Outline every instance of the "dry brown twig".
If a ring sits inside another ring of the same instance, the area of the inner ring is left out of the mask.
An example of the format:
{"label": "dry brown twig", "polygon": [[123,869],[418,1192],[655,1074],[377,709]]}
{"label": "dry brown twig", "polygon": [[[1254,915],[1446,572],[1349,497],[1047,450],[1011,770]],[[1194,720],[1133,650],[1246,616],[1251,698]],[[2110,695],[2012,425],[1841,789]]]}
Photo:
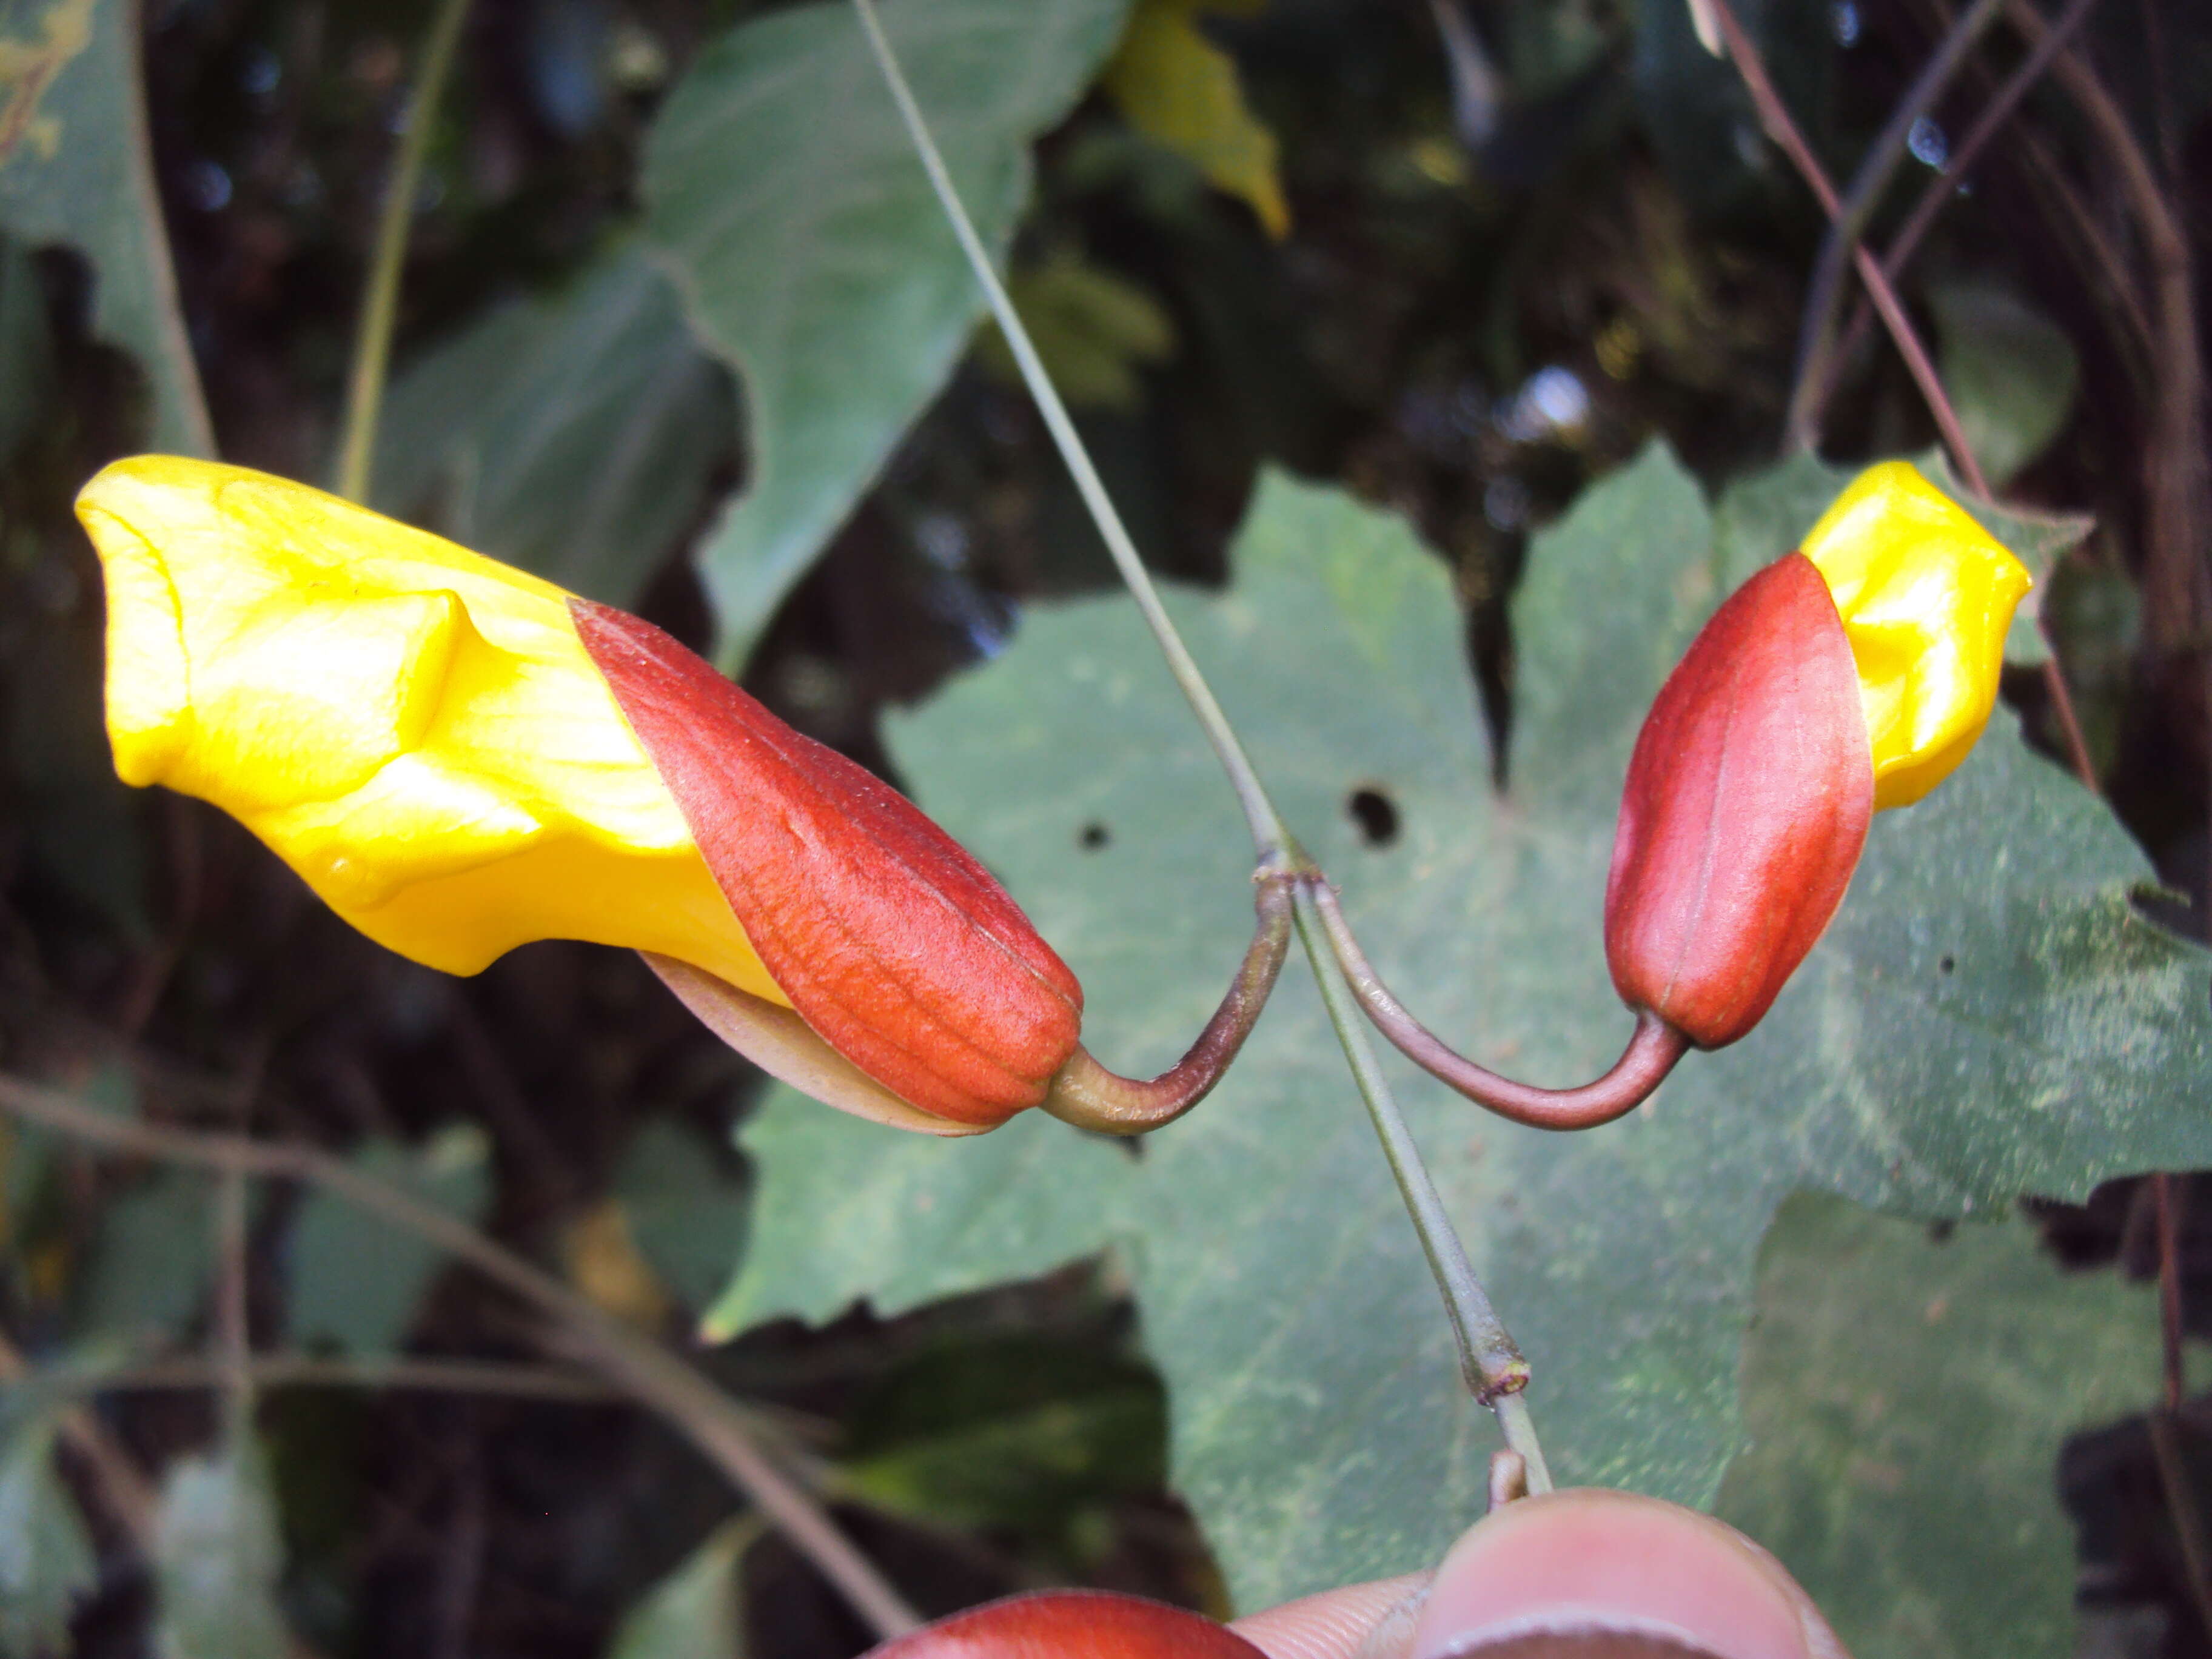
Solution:
{"label": "dry brown twig", "polygon": [[693,1443],[835,1585],[871,1627],[886,1637],[918,1626],[919,1617],[811,1497],[759,1449],[750,1415],[701,1373],[653,1339],[608,1316],[565,1284],[455,1218],[312,1146],[262,1141],[245,1136],[182,1129],[116,1116],[28,1081],[0,1073],[0,1110],[113,1152],[205,1168],[240,1178],[255,1176],[307,1182],[448,1252],[532,1305],[550,1320],[578,1357],[627,1395],[660,1414]]}

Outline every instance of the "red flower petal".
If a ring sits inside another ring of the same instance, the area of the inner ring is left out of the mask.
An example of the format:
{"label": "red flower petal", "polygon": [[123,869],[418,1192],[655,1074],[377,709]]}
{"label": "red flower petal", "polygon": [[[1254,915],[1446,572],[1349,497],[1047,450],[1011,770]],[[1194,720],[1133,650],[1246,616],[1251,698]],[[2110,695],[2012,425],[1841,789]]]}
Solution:
{"label": "red flower petal", "polygon": [[1226,1627],[1196,1613],[1133,1596],[1092,1591],[1061,1590],[1018,1595],[958,1613],[871,1650],[865,1659],[1265,1659],[1260,1650]]}
{"label": "red flower petal", "polygon": [[1616,988],[1631,1006],[1652,1009],[1702,1048],[1717,1048],[1743,1036],[1765,1012],[1837,911],[1863,845],[1872,810],[1873,769],[1856,666],[1845,633],[1821,574],[1802,554],[1793,554],[1758,573],[1721,606],[1662,688],[1639,735],[1629,768],[1606,897],[1606,947]]}
{"label": "red flower petal", "polygon": [[1076,1044],[1083,998],[1077,981],[991,875],[904,798],[844,757],[793,731],[664,632],[628,614],[583,599],[570,600],[578,632],[635,732],[669,787],[708,864],[766,969],[809,1026],[860,1070],[913,1105],[953,1121],[992,1125],[1037,1102]]}

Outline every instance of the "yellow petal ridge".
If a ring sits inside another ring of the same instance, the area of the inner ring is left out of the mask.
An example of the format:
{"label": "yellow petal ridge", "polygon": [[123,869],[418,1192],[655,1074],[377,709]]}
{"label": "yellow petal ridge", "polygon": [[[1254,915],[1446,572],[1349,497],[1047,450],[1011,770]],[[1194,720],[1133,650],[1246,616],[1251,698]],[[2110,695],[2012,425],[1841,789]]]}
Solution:
{"label": "yellow petal ridge", "polygon": [[84,487],[77,507],[103,563],[108,602],[107,717],[118,775],[133,785],[161,784],[210,801],[244,822],[347,921],[394,951],[445,971],[471,975],[516,945],[550,937],[635,947],[689,963],[758,997],[787,1006],[703,861],[677,805],[576,635],[563,589],[313,489],[239,467],[155,455],[113,463]]}
{"label": "yellow petal ridge", "polygon": [[1906,462],[1891,461],[1867,468],[1837,499],[1802,541],[1802,550],[1825,578],[1852,647],[1873,753],[1876,811],[1907,805],[1922,798],[1962,762],[1985,726],[1996,696],[2004,641],[2014,609],[2033,584],[2027,569],[1970,516]]}

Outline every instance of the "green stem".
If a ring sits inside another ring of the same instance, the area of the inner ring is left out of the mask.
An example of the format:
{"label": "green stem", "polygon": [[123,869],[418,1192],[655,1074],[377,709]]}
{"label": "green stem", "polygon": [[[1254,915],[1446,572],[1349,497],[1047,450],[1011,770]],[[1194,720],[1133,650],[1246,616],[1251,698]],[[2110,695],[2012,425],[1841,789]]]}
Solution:
{"label": "green stem", "polygon": [[380,213],[349,378],[343,433],[337,475],[337,493],[354,501],[367,502],[381,401],[388,367],[402,275],[422,169],[470,0],[441,0],[425,42],[421,66],[408,107],[404,131]]}
{"label": "green stem", "polygon": [[884,32],[873,0],[853,0],[869,43],[923,167],[1066,465],[1116,566],[1167,661],[1167,665],[1212,745],[1243,810],[1257,853],[1264,864],[1287,851],[1291,838],[1227,718],[1176,629],[1012,303],[963,204]]}
{"label": "green stem", "polygon": [[1436,1280],[1459,1351],[1462,1376],[1471,1395],[1493,1410],[1506,1443],[1526,1461],[1528,1490],[1535,1494],[1552,1489],[1548,1470],[1522,1395],[1530,1377],[1527,1361],[1498,1317],[1474,1270],[1381,1069],[1350,987],[1331,954],[1311,884],[1301,882],[1297,897],[1296,921],[1313,965],[1327,1011]]}
{"label": "green stem", "polygon": [[[880,22],[874,0],[853,0],[867,40],[920,160],[1050,433],[1121,575],[1235,790],[1263,868],[1285,861],[1310,871],[1213,694],[1173,623],[965,209]],[[1528,1464],[1530,1491],[1549,1490],[1548,1474],[1520,1391],[1528,1381],[1528,1366],[1488,1301],[1392,1095],[1322,933],[1310,890],[1317,872],[1298,884],[1294,909],[1298,933],[1322,989],[1332,1023],[1445,1300],[1469,1390],[1495,1411],[1506,1441]]]}

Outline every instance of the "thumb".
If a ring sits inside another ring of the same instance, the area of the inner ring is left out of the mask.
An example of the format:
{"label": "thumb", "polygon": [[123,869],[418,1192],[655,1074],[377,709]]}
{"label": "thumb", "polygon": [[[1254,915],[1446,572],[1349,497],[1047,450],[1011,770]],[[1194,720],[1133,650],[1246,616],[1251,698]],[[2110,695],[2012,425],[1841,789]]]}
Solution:
{"label": "thumb", "polygon": [[1584,1488],[1514,1501],[1486,1517],[1452,1547],[1423,1592],[1419,1578],[1358,1586],[1310,1598],[1239,1622],[1237,1629],[1274,1659],[1848,1659],[1811,1600],[1770,1554],[1724,1523],[1678,1505],[1622,1492]]}

